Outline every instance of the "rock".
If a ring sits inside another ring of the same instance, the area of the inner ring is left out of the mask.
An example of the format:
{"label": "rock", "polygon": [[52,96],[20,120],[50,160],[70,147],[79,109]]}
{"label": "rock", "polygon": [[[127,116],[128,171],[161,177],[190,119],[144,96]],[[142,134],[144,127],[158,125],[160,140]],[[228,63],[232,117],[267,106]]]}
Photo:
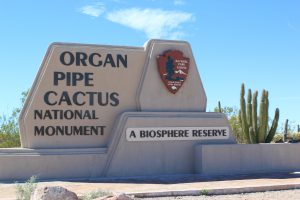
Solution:
{"label": "rock", "polygon": [[62,187],[56,186],[52,187],[42,186],[44,187],[40,187],[36,188],[31,197],[31,200],[78,200],[78,198],[76,194]]}
{"label": "rock", "polygon": [[100,197],[96,199],[93,200],[133,200],[135,199],[129,196],[124,194],[120,194],[120,195],[111,196],[107,197]]}

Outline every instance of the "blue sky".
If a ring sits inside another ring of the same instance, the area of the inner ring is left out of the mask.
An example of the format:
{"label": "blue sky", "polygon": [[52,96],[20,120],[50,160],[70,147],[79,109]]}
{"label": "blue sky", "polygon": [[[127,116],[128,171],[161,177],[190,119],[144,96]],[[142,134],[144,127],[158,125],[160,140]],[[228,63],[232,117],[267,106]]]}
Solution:
{"label": "blue sky", "polygon": [[279,107],[281,112],[280,121],[283,122],[286,118],[300,124],[300,22],[300,1],[296,0],[196,0],[192,1],[182,0],[147,0],[141,1],[107,0],[100,1],[90,0],[51,0],[39,1],[27,0],[21,1],[9,0],[0,2],[0,23],[1,27],[0,48],[1,69],[0,88],[1,93],[0,104],[0,114],[9,114],[12,109],[20,105],[21,92],[30,88],[49,44],[53,42],[65,42],[141,46],[150,38],[187,40],[191,45],[208,99],[208,110],[213,110],[219,99],[224,106],[239,106],[239,98],[240,86],[243,81],[251,89],[260,91],[264,88],[269,90],[270,108],[270,116],[274,115],[275,108]]}

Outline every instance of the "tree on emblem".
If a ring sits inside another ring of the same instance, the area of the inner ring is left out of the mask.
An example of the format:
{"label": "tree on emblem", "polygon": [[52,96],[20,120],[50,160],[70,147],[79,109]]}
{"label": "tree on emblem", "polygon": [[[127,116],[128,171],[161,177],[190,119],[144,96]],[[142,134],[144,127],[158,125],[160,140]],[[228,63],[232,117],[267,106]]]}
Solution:
{"label": "tree on emblem", "polygon": [[174,74],[174,70],[173,59],[169,56],[168,55],[168,59],[166,63],[166,68],[167,74],[166,79],[170,81],[174,80],[173,79],[172,77]]}

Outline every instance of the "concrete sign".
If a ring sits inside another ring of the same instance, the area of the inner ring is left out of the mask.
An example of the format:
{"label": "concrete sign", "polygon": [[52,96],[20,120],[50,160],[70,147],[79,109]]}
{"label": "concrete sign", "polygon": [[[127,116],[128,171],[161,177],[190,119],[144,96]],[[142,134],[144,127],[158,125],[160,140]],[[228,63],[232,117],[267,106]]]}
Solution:
{"label": "concrete sign", "polygon": [[136,47],[59,43],[54,43],[50,45],[29,94],[19,119],[22,148],[12,149],[0,149],[0,180],[24,180],[36,174],[40,179],[62,179],[110,177],[139,176],[150,176],[174,174],[192,174],[202,169],[202,150],[199,146],[215,144],[232,144],[236,143],[227,119],[223,113],[216,113],[206,112],[206,97],[190,45],[183,41],[157,40],[150,40],[142,47]]}
{"label": "concrete sign", "polygon": [[[143,47],[132,47],[54,43],[50,45],[20,117],[21,138],[23,147],[34,148],[82,148],[103,147],[107,145],[115,120],[121,112],[130,111],[153,110],[176,111],[205,111],[206,105],[206,97],[189,44],[184,42],[152,40]],[[166,55],[169,60],[167,80],[171,86],[166,87],[160,77],[157,64],[157,58],[162,55]],[[189,67],[189,76],[185,75]],[[170,55],[166,53],[169,49]],[[175,96],[171,93],[177,92]],[[182,90],[178,91],[181,86]]]}

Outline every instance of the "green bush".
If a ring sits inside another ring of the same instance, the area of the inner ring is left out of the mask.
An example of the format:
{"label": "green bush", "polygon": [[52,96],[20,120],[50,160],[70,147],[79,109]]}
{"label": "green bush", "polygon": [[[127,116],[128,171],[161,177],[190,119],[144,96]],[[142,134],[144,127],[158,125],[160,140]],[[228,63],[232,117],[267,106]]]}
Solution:
{"label": "green bush", "polygon": [[293,140],[299,142],[300,142],[300,133],[294,133],[292,137]]}
{"label": "green bush", "polygon": [[25,102],[25,100],[28,94],[29,89],[28,91],[24,92],[22,92],[21,105],[19,108],[15,108],[12,113],[8,116],[2,115],[0,115],[0,148],[4,148],[19,147],[21,146],[20,141],[19,128],[18,119],[22,108]]}
{"label": "green bush", "polygon": [[236,139],[237,143],[242,144],[242,143],[246,143],[246,140],[242,132],[242,130],[240,122],[238,118],[238,110],[236,107],[232,107],[224,106],[226,107],[221,107],[221,103],[219,100],[218,105],[219,106],[214,108],[214,112],[220,112],[225,114],[228,118],[229,124],[231,127],[233,133]]}
{"label": "green bush", "polygon": [[207,196],[209,195],[209,191],[206,189],[204,189],[200,191],[200,195]]}
{"label": "green bush", "polygon": [[283,134],[275,134],[275,136],[273,138],[272,142],[275,143],[283,143]]}
{"label": "green bush", "polygon": [[21,146],[20,141],[20,135],[18,134],[2,133],[0,133],[0,148],[6,148],[19,147]]}
{"label": "green bush", "polygon": [[[300,142],[300,133],[288,133],[287,137],[287,141],[285,141],[291,143]],[[272,142],[277,143],[283,143],[283,134],[276,134],[273,139]]]}
{"label": "green bush", "polygon": [[16,190],[17,200],[30,200],[30,198],[32,194],[37,186],[37,177],[35,176],[33,176],[23,184],[17,184],[16,186]]}
{"label": "green bush", "polygon": [[81,197],[80,196],[80,200],[92,200],[100,197],[107,196],[111,196],[112,194],[112,193],[107,191],[97,190],[98,191],[93,191],[88,193]]}

